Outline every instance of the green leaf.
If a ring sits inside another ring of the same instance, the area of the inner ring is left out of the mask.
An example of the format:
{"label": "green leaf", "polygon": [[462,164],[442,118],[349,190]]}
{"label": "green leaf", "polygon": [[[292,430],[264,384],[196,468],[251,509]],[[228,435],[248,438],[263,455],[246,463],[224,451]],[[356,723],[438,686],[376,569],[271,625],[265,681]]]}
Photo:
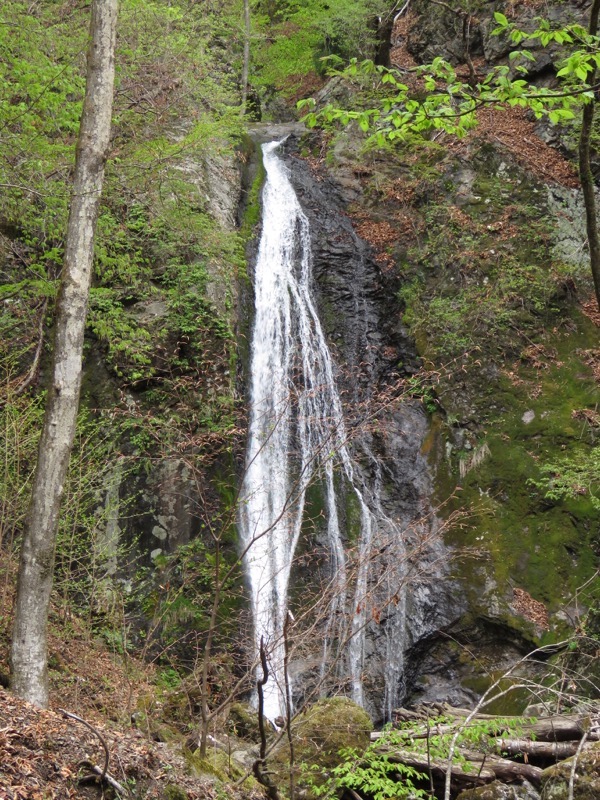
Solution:
{"label": "green leaf", "polygon": [[509,22],[506,16],[500,12],[494,12],[494,18],[496,22],[497,23],[503,27],[507,27],[509,24]]}

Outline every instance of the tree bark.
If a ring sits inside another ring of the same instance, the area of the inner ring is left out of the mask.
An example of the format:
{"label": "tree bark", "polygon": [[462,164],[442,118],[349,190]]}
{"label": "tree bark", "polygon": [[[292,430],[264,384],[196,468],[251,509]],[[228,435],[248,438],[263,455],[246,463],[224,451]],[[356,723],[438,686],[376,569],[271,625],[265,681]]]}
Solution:
{"label": "tree bark", "polygon": [[209,707],[209,663],[212,653],[212,646],[214,635],[218,625],[218,615],[221,599],[221,589],[222,585],[220,573],[220,540],[216,539],[215,544],[216,548],[215,553],[214,587],[211,614],[203,655],[203,662],[201,684],[201,719],[200,754],[202,758],[206,758],[209,726],[211,717]]}
{"label": "tree bark", "polygon": [[11,656],[11,688],[16,694],[41,707],[48,705],[47,651],[47,623],[60,507],[75,430],[80,394],[83,343],[93,256],[94,236],[110,135],[114,79],[114,59],[118,0],[93,0],[91,9],[90,38],[87,56],[87,82],[76,153],[75,172],[66,238],[63,271],[56,316],[51,384],[49,388],[32,492],[21,550]]}
{"label": "tree bark", "polygon": [[[586,214],[586,227],[588,242],[590,262],[597,303],[600,310],[600,239],[598,228],[595,193],[595,183],[591,168],[591,138],[595,106],[595,99],[589,102],[584,106],[582,118],[582,125],[579,143],[579,169]],[[600,9],[600,0],[594,0],[590,9],[589,32],[593,37],[597,34]],[[596,69],[586,77],[590,85],[594,85],[597,73]]]}
{"label": "tree bark", "polygon": [[242,115],[246,114],[247,108],[249,74],[250,52],[250,37],[251,33],[250,26],[250,0],[244,0],[244,39],[243,62],[241,82],[242,84],[242,94],[241,111]]}

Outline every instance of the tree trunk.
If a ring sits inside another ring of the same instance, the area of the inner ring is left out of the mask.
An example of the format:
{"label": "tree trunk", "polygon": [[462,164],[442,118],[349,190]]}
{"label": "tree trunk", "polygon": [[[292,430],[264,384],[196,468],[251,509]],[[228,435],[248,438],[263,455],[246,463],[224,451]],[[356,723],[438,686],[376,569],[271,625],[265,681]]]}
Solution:
{"label": "tree trunk", "polygon": [[212,646],[214,635],[218,625],[218,615],[221,599],[221,589],[222,585],[220,573],[220,540],[215,541],[216,549],[215,556],[214,585],[211,615],[203,655],[203,662],[201,684],[201,717],[200,756],[205,759],[207,751],[208,733],[211,716],[209,712],[209,662],[212,655]]}
{"label": "tree trunk", "polygon": [[242,115],[246,114],[248,95],[249,67],[250,57],[250,0],[244,0],[244,39],[243,62],[241,84],[242,82],[242,94],[241,111]]}
{"label": "tree trunk", "polygon": [[[591,100],[584,106],[580,139],[579,144],[579,169],[586,214],[586,226],[588,241],[590,263],[594,284],[596,299],[600,310],[600,241],[596,208],[595,191],[595,184],[591,168],[591,137],[595,106],[595,100]],[[594,0],[590,11],[589,34],[596,36],[598,29],[598,22],[600,10],[600,0]],[[595,83],[597,69],[586,77],[591,86]]]}
{"label": "tree trunk", "polygon": [[110,137],[114,76],[114,57],[118,0],[92,0],[90,38],[87,59],[87,83],[77,146],[74,181],[67,230],[62,278],[57,306],[51,383],[49,387],[30,504],[21,550],[11,656],[11,688],[16,694],[41,707],[48,705],[47,653],[47,622],[53,574],[55,547],[60,507],[75,430],[80,394],[83,343],[93,256],[94,235]]}

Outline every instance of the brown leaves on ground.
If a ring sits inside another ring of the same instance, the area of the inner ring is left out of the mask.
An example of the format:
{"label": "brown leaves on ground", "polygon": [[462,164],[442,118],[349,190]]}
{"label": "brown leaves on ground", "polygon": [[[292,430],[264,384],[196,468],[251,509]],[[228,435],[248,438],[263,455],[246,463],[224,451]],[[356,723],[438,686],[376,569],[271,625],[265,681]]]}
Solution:
{"label": "brown leaves on ground", "polygon": [[[91,798],[104,796],[99,788],[79,786],[78,779],[91,773],[85,762],[104,768],[104,751],[97,736],[80,723],[57,712],[40,710],[0,689],[0,800],[67,800],[71,798]],[[216,795],[214,787],[207,781],[192,777],[187,772],[183,757],[176,754],[164,744],[147,740],[140,731],[132,730],[126,732],[112,731],[96,722],[95,726],[105,740],[111,756],[108,773],[119,783],[136,787],[135,795],[150,799],[163,797],[167,785],[176,784],[187,792],[188,800],[212,800]]]}
{"label": "brown leaves on ground", "polygon": [[280,87],[289,102],[294,104],[300,100],[315,94],[321,90],[325,84],[326,79],[313,71],[306,74],[301,73],[287,76]]}
{"label": "brown leaves on ground", "polygon": [[519,588],[513,588],[513,598],[512,607],[516,613],[544,629],[548,629],[548,613],[544,604],[532,598],[530,594],[524,590]]}
{"label": "brown leaves on ground", "polygon": [[516,17],[520,9],[525,8],[530,8],[534,10],[539,10],[547,5],[547,0],[509,0],[505,10],[506,16],[510,18]]}
{"label": "brown leaves on ground", "polygon": [[[218,795],[211,778],[192,776],[178,744],[169,745],[151,740],[145,729],[132,728],[131,714],[157,702],[157,691],[152,681],[153,669],[129,654],[111,653],[101,640],[93,637],[82,621],[72,615],[66,618],[54,608],[51,615],[49,645],[52,710],[40,710],[0,689],[0,800],[61,800],[112,797],[110,788],[104,796],[98,784],[79,786],[79,778],[91,774],[82,761],[104,768],[104,752],[98,737],[79,722],[63,716],[58,707],[80,716],[98,730],[106,742],[110,753],[109,774],[122,785],[135,786],[132,797],[163,798],[167,785],[177,785],[185,791],[189,800],[212,800]],[[12,588],[16,565],[5,566],[0,575],[0,608],[10,608],[12,604]],[[0,672],[7,672],[9,618],[7,614],[0,622]],[[246,790],[240,790],[239,798],[251,796]],[[236,796],[234,788],[228,787],[232,798]]]}
{"label": "brown leaves on ground", "polygon": [[372,246],[376,252],[377,261],[384,267],[390,267],[395,264],[395,260],[386,250],[398,242],[398,230],[386,221],[382,221],[378,222],[370,219],[363,219],[355,220],[355,228],[357,233],[361,238]]}
{"label": "brown leaves on ground", "polygon": [[537,370],[541,370],[548,369],[551,365],[556,366],[561,366],[562,362],[558,361],[558,354],[555,348],[549,347],[533,342],[523,349],[520,355],[521,361]]}
{"label": "brown leaves on ground", "polygon": [[583,408],[585,409],[577,409],[573,411],[571,415],[573,419],[583,422],[593,428],[600,428],[600,413],[593,409]]}
{"label": "brown leaves on ground", "polygon": [[483,135],[491,141],[498,142],[509,150],[519,164],[546,182],[550,181],[572,188],[578,188],[579,182],[575,167],[557,151],[542,141],[535,131],[535,123],[528,118],[527,111],[521,108],[485,108],[478,112],[478,126],[474,135]]}
{"label": "brown leaves on ground", "polygon": [[597,302],[595,298],[594,298],[582,304],[582,310],[585,315],[598,327],[600,327],[600,310]]}
{"label": "brown leaves on ground", "polygon": [[411,10],[395,20],[391,38],[392,47],[390,53],[390,61],[392,66],[404,69],[410,69],[416,66],[416,62],[406,48],[406,41],[411,29],[416,22],[418,18],[416,13]]}
{"label": "brown leaves on ground", "polygon": [[577,350],[576,353],[591,369],[596,382],[600,383],[600,349],[590,349],[588,350]]}

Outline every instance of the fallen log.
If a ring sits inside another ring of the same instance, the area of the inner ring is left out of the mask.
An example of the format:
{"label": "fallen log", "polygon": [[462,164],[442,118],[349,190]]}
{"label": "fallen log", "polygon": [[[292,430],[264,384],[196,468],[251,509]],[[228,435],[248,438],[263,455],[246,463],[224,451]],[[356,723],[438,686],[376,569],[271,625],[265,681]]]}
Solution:
{"label": "fallen log", "polygon": [[[471,727],[475,727],[477,723],[474,719],[472,722],[465,726],[462,720],[458,720],[449,724],[430,723],[426,728],[423,723],[419,728],[403,729],[394,730],[396,734],[410,740],[419,740],[452,733],[461,728],[465,730]],[[502,725],[499,721],[497,729],[489,729],[489,735],[497,735],[507,731],[509,727],[505,721]],[[370,735],[371,741],[376,741],[381,738],[386,736],[386,731],[373,731]]]}
{"label": "fallen log", "polygon": [[537,740],[554,742],[579,740],[589,731],[588,738],[598,740],[598,731],[590,731],[592,721],[589,715],[580,715],[578,716],[555,716],[547,718],[542,718],[533,723],[526,723],[522,728],[524,732],[529,731]]}
{"label": "fallen log", "polygon": [[[413,753],[397,750],[389,750],[388,755],[389,763],[397,763],[412,767],[425,775],[430,775],[438,779],[443,779],[447,771],[447,762],[432,759],[429,762],[425,756],[421,757]],[[485,765],[478,766],[474,764],[472,770],[469,766],[454,762],[451,768],[452,779],[461,786],[477,786],[492,782],[496,779],[496,773]]]}
{"label": "fallen log", "polygon": [[[540,785],[542,769],[528,764],[514,762],[497,756],[461,753],[462,758],[455,760],[451,766],[451,774],[454,781],[462,785],[476,786],[491,782],[497,779],[506,782],[520,782],[526,780],[535,785]],[[447,774],[448,764],[445,760],[434,759],[428,760],[426,756],[422,756],[413,752],[391,748],[381,748],[387,755],[389,763],[401,763],[414,768],[425,774],[430,774],[435,778],[442,778]]]}
{"label": "fallen log", "polygon": [[528,755],[536,758],[551,759],[558,761],[568,758],[575,755],[580,745],[579,741],[556,742],[540,741],[533,741],[526,739],[505,739],[499,738],[494,741],[494,748],[495,752],[511,756]]}
{"label": "fallen log", "polygon": [[[477,713],[473,716],[468,726],[476,726],[478,722],[484,721],[491,724],[495,719],[498,723],[497,730],[490,726],[489,733],[492,737],[515,729],[519,730],[519,738],[528,738],[546,742],[580,741],[585,733],[590,741],[600,740],[600,733],[591,716],[586,714],[572,715],[556,715],[538,719],[532,722],[526,721],[521,717],[505,717]],[[432,711],[439,712],[443,707],[443,715],[454,719],[454,721],[441,724],[430,723],[427,715],[431,709],[427,707],[416,712],[399,708],[395,713],[396,719],[406,722],[414,722],[414,727],[402,730],[402,735],[409,739],[421,739],[454,732],[464,724],[463,720],[472,713],[467,709],[436,706]],[[375,741],[385,734],[379,732],[373,732],[370,740]]]}
{"label": "fallen log", "polygon": [[[524,718],[514,717],[516,725],[525,732],[529,731],[536,739],[544,741],[567,741],[580,740],[592,724],[592,718],[590,714],[565,714],[542,717],[532,722],[516,722]],[[451,717],[467,717],[473,714],[471,710],[444,706],[444,713]],[[510,721],[512,717],[500,717],[496,715],[482,714],[478,713],[473,716],[474,720],[505,720]],[[587,736],[594,739],[598,738],[597,732],[593,732]]]}
{"label": "fallen log", "polygon": [[487,769],[493,771],[497,779],[506,782],[510,782],[527,780],[534,785],[539,786],[541,782],[542,769],[531,764],[515,762],[510,760],[488,755],[482,758],[478,756]]}

